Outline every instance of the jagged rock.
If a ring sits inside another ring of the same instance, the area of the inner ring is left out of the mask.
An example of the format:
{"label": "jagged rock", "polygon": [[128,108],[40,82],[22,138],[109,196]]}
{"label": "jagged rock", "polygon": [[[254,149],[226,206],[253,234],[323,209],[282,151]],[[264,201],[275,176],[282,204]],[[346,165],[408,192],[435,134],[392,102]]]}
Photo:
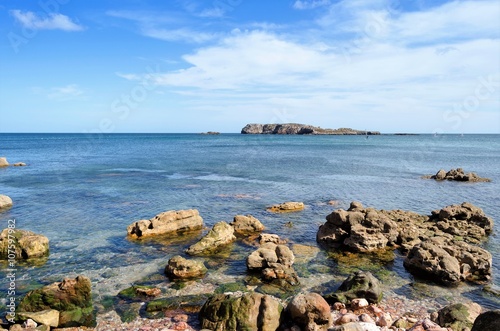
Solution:
{"label": "jagged rock", "polygon": [[241,131],[242,134],[297,134],[301,135],[305,134],[318,135],[378,135],[381,133],[377,131],[372,131],[356,130],[348,128],[330,129],[325,129],[309,125],[293,123],[287,123],[283,124],[247,124]]}
{"label": "jagged rock", "polygon": [[277,245],[273,243],[266,243],[248,256],[246,263],[249,270],[260,271],[262,276],[266,280],[271,281],[275,279],[284,280],[292,286],[299,284],[298,276],[292,266],[295,258],[293,253],[286,245]]}
{"label": "jagged rock", "polygon": [[9,234],[11,238],[15,238],[15,250],[15,259],[27,259],[46,256],[49,254],[49,239],[42,235],[30,231],[18,229],[12,229],[6,228],[0,234],[0,259],[8,259],[9,249],[8,250],[9,244]]}
{"label": "jagged rock", "polygon": [[243,293],[239,292],[230,294],[217,294],[208,299],[201,309],[199,315],[201,324],[201,328],[220,331],[241,330],[250,330],[275,331],[279,328],[283,307],[277,299],[271,296],[258,293]]}
{"label": "jagged rock", "polygon": [[285,203],[278,204],[267,208],[268,211],[279,213],[282,212],[292,212],[299,211],[303,210],[305,206],[303,202],[283,202]]}
{"label": "jagged rock", "polygon": [[165,273],[169,278],[178,279],[187,279],[200,278],[206,274],[207,270],[203,262],[194,260],[188,260],[180,256],[175,256],[169,260],[167,265],[165,269]]}
{"label": "jagged rock", "polygon": [[479,247],[463,242],[457,242],[444,237],[432,237],[413,247],[404,261],[405,268],[412,274],[429,279],[447,286],[457,285],[461,281],[467,280],[475,282],[481,282],[488,281],[491,277],[492,256],[489,252]]}
{"label": "jagged rock", "polygon": [[1,167],[5,167],[9,166],[9,164],[6,158],[4,157],[0,157],[0,169]]}
{"label": "jagged rock", "polygon": [[481,313],[481,306],[475,303],[471,302],[472,303],[464,304],[460,303],[449,305],[443,308],[438,311],[436,320],[432,321],[443,327],[450,327],[454,331],[470,330],[472,327],[475,320]]}
{"label": "jagged rock", "polygon": [[491,180],[487,178],[483,178],[479,176],[473,172],[465,173],[461,167],[456,169],[452,169],[447,172],[441,168],[435,175],[429,176],[424,176],[424,178],[428,178],[437,180],[441,181],[442,180],[458,181],[477,182],[490,182]]}
{"label": "jagged rock", "polygon": [[18,312],[16,316],[18,320],[22,322],[28,319],[31,319],[37,323],[45,325],[52,327],[57,327],[59,323],[59,319],[60,315],[59,311],[54,309],[50,309],[37,312]]}
{"label": "jagged rock", "polygon": [[11,198],[8,196],[4,195],[0,195],[0,210],[9,208],[13,206],[13,202]]}
{"label": "jagged rock", "polygon": [[236,215],[233,220],[230,224],[234,229],[237,234],[244,235],[248,235],[260,232],[265,229],[264,225],[256,218],[251,215]]}
{"label": "jagged rock", "polygon": [[267,243],[273,243],[278,245],[282,244],[286,244],[288,242],[285,240],[280,238],[278,235],[274,234],[266,234],[262,233],[259,237],[259,242],[261,245]]}
{"label": "jagged rock", "polygon": [[203,225],[203,220],[198,211],[193,209],[193,210],[168,211],[159,214],[149,220],[140,220],[128,226],[127,230],[129,237],[137,239],[137,238],[174,233],[179,233],[193,231],[202,229]]}
{"label": "jagged rock", "polygon": [[95,326],[95,315],[93,311],[91,292],[91,282],[87,277],[79,276],[74,279],[65,278],[62,282],[57,282],[29,292],[21,301],[18,307],[18,312],[39,312],[51,309],[59,311],[59,318],[58,327],[86,326],[91,327]]}
{"label": "jagged rock", "polygon": [[477,331],[496,330],[500,330],[500,310],[497,309],[480,314],[475,320],[471,331]]}
{"label": "jagged rock", "polygon": [[316,293],[308,293],[306,294],[300,294],[295,296],[290,302],[287,307],[287,311],[293,321],[304,330],[313,331],[327,330],[332,322],[332,318],[329,305],[322,296]]}
{"label": "jagged rock", "polygon": [[378,303],[382,299],[383,293],[379,281],[370,272],[358,271],[347,278],[335,292],[324,295],[325,299],[332,304],[336,302],[348,303],[354,299],[359,298],[364,298],[371,303]]}
{"label": "jagged rock", "polygon": [[186,251],[187,254],[193,255],[210,254],[218,251],[222,247],[230,244],[236,240],[236,238],[234,235],[234,228],[225,222],[217,222],[213,227],[202,239],[196,243],[190,246]]}

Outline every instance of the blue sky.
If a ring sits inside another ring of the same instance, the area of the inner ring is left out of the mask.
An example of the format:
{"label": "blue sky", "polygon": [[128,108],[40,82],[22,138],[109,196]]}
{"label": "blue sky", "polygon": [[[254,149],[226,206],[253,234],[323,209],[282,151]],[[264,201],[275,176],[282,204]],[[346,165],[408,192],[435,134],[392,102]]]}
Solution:
{"label": "blue sky", "polygon": [[346,127],[393,132],[500,133],[500,1],[494,0],[454,1],[340,0],[176,0],[166,1],[136,0],[39,0],[0,0],[0,132],[200,132],[205,131],[238,132],[246,123],[271,123],[298,122],[330,128]]}

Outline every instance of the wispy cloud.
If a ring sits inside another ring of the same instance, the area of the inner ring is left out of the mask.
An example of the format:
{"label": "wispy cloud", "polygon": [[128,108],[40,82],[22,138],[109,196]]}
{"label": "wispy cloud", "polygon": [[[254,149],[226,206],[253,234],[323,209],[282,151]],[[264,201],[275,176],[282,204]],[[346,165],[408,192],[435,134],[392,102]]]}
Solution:
{"label": "wispy cloud", "polygon": [[83,89],[81,89],[78,85],[74,84],[70,84],[62,87],[57,87],[51,88],[47,95],[47,98],[53,100],[59,101],[63,101],[72,100],[78,97],[81,97],[84,93]]}
{"label": "wispy cloud", "polygon": [[75,31],[80,31],[84,30],[84,27],[72,21],[69,17],[59,13],[51,13],[44,17],[38,16],[36,13],[29,11],[24,12],[20,10],[11,10],[10,12],[13,17],[24,27],[29,29],[38,30],[52,30]]}
{"label": "wispy cloud", "polygon": [[296,9],[300,10],[313,9],[315,8],[327,6],[331,4],[331,0],[296,0],[293,5],[293,8]]}

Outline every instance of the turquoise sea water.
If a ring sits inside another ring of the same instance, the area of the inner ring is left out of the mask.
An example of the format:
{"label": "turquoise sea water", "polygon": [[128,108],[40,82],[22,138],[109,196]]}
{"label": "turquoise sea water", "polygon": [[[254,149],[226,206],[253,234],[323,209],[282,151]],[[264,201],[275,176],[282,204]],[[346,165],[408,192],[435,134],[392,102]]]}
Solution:
{"label": "turquoise sea water", "polygon": [[[181,240],[169,245],[158,243],[137,244],[126,239],[126,226],[137,220],[150,218],[164,210],[197,208],[209,227],[220,220],[231,221],[236,214],[252,214],[263,222],[271,233],[276,233],[294,243],[316,245],[315,238],[318,227],[334,208],[348,208],[350,202],[356,200],[379,209],[404,209],[426,214],[448,205],[468,201],[480,207],[495,220],[495,231],[483,246],[493,254],[493,284],[500,285],[500,239],[500,135],[461,135],[371,136],[367,139],[363,136],[285,136],[225,134],[214,136],[191,134],[123,134],[101,135],[57,134],[0,134],[0,156],[6,156],[10,162],[26,162],[28,167],[11,167],[0,169],[0,193],[10,196],[15,204],[13,208],[0,214],[0,226],[5,227],[9,219],[15,219],[18,228],[30,230],[46,235],[50,240],[51,255],[42,266],[19,266],[18,273],[20,292],[37,282],[43,284],[60,280],[64,275],[85,274],[90,276],[99,295],[113,294],[141,278],[153,274],[160,274],[169,257],[180,252],[196,239]],[[447,169],[461,167],[492,179],[492,183],[473,183],[437,182],[419,178],[425,174],[435,174],[440,168]],[[243,277],[245,273],[244,258],[253,249],[238,242],[233,251],[235,257],[224,260],[225,266],[218,272],[235,277]],[[286,201],[302,201],[308,206],[304,212],[278,215],[267,212],[265,206]],[[489,308],[498,307],[498,301],[481,291],[481,286],[469,286],[460,293]],[[404,269],[400,258],[384,268],[411,282],[412,278]],[[6,291],[5,266],[2,266],[0,287]],[[329,263],[327,273],[337,273],[335,263]],[[335,207],[326,203],[331,200],[339,201]],[[401,288],[400,293],[409,293],[408,288]],[[293,222],[293,227],[285,227],[287,222]],[[327,259],[322,252],[318,258]]]}

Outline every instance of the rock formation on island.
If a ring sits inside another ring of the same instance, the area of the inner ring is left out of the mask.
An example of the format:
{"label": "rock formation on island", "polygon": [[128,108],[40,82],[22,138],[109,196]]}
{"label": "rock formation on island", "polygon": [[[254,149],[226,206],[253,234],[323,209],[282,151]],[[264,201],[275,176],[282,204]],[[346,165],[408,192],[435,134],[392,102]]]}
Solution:
{"label": "rock formation on island", "polygon": [[465,173],[462,168],[452,169],[447,172],[441,168],[435,175],[426,175],[422,177],[425,179],[434,179],[438,181],[447,180],[451,181],[474,182],[488,182],[492,181],[488,178],[483,178],[479,176],[473,172]]}
{"label": "rock formation on island", "polygon": [[306,134],[313,135],[378,135],[381,133],[377,131],[354,130],[350,128],[326,129],[309,125],[293,123],[286,123],[282,124],[248,124],[241,130],[241,134],[295,134],[302,135]]}
{"label": "rock formation on island", "polygon": [[149,220],[142,220],[135,222],[127,227],[127,232],[130,237],[135,239],[152,236],[176,233],[180,233],[198,230],[201,230],[203,226],[203,220],[198,211],[193,209],[194,210],[189,210],[169,211],[161,213]]}

